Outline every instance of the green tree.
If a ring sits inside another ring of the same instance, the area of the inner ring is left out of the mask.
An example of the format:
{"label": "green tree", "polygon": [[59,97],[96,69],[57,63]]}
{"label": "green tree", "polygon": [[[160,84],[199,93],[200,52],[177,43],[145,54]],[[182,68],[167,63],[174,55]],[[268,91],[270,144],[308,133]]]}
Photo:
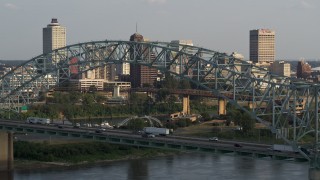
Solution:
{"label": "green tree", "polygon": [[78,103],[81,97],[81,93],[76,91],[71,91],[73,92],[69,93],[70,98],[68,99],[70,99],[70,103],[73,104]]}
{"label": "green tree", "polygon": [[97,87],[95,85],[91,85],[89,88],[89,92],[94,93],[97,91]]}
{"label": "green tree", "polygon": [[105,96],[98,94],[97,93],[94,97],[96,102],[100,104],[106,101],[107,99]]}
{"label": "green tree", "polygon": [[169,73],[167,73],[169,72],[165,73],[165,77],[162,81],[158,82],[154,85],[156,88],[160,88],[173,89],[177,89],[179,84],[178,80]]}
{"label": "green tree", "polygon": [[207,112],[203,112],[202,114],[201,112],[202,119],[203,121],[207,121],[211,119],[210,114]]}
{"label": "green tree", "polygon": [[146,124],[144,119],[139,119],[140,118],[136,119],[133,119],[128,122],[127,127],[129,129],[133,130],[137,131],[135,130],[140,130],[147,126],[147,124]]}
{"label": "green tree", "polygon": [[242,128],[243,133],[247,135],[254,129],[255,121],[255,120],[251,118],[251,117],[248,113],[244,112],[242,112],[240,118],[240,122],[239,124]]}
{"label": "green tree", "polygon": [[148,96],[146,100],[145,100],[143,104],[144,108],[144,113],[145,111],[147,115],[149,115],[154,105],[153,99],[152,98]]}
{"label": "green tree", "polygon": [[186,80],[187,79],[183,79],[179,81],[179,88],[182,89],[191,89],[191,86],[190,81]]}
{"label": "green tree", "polygon": [[166,100],[167,96],[170,94],[168,90],[166,89],[160,89],[157,94],[156,97],[157,102],[161,102]]}
{"label": "green tree", "polygon": [[92,106],[92,104],[93,104],[95,100],[93,95],[91,94],[84,94],[82,98],[82,104],[86,106]]}

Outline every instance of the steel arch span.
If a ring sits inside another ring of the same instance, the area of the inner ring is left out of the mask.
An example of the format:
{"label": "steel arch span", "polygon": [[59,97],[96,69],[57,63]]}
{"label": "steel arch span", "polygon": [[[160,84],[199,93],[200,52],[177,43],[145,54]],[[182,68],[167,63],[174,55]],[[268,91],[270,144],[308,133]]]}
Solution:
{"label": "steel arch span", "polygon": [[[168,72],[179,78],[186,79],[211,92],[216,96],[227,99],[230,103],[247,112],[254,118],[268,127],[271,131],[296,148],[308,134],[314,139],[314,147],[319,145],[319,93],[320,85],[305,82],[289,78],[277,76],[262,68],[253,65],[246,61],[240,60],[223,53],[199,47],[184,45],[178,45],[162,42],[147,42],[113,41],[106,40],[82,43],[68,46],[55,50],[50,53],[37,56],[14,69],[1,77],[1,92],[0,101],[2,109],[14,109],[18,111],[21,106],[32,102],[39,97],[39,93],[47,90],[53,86],[66,82],[74,76],[72,69],[77,69],[77,75],[100,66],[125,63],[138,64],[155,68],[163,72]],[[253,107],[249,110],[241,106],[242,102],[250,103]],[[288,136],[284,135],[281,130],[287,128],[290,132]],[[306,153],[299,151],[308,158]]]}
{"label": "steel arch span", "polygon": [[135,116],[133,116],[125,119],[116,126],[120,127],[126,125],[132,120],[139,119],[145,119],[149,122],[150,126],[152,126],[153,128],[154,124],[155,124],[161,127],[163,127],[163,125],[160,120],[156,118],[151,116],[146,116],[146,115],[141,117]]}

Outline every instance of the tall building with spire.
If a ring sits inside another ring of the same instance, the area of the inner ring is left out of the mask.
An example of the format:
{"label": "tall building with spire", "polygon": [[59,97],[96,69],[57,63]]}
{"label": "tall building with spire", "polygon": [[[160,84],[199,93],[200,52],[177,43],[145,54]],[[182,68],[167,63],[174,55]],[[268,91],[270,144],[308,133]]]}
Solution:
{"label": "tall building with spire", "polygon": [[251,30],[250,33],[250,60],[254,63],[271,63],[275,61],[275,31],[268,29],[257,29],[255,30]]}
{"label": "tall building with spire", "polygon": [[43,53],[48,53],[55,49],[56,49],[67,46],[66,45],[66,28],[59,25],[57,18],[52,18],[51,23],[46,26],[48,27],[43,28]]}
{"label": "tall building with spire", "polygon": [[[131,86],[134,87],[138,87],[153,86],[153,84],[157,79],[157,69],[144,66],[137,64],[130,64],[130,76]],[[130,59],[139,58],[144,59],[142,58],[149,57],[154,58],[154,54],[152,51],[150,55],[144,53],[148,53],[150,51],[145,51],[145,48],[148,48],[142,45],[141,46],[137,46],[136,53],[132,51],[130,53]],[[141,42],[145,41],[142,35],[138,33],[134,33],[134,34],[130,36],[130,41]]]}

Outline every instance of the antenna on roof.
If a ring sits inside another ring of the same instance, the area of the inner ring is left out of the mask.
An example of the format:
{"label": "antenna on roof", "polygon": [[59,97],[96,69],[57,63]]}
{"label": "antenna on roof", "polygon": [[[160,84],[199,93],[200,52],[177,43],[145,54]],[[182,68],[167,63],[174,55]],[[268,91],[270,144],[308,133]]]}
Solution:
{"label": "antenna on roof", "polygon": [[138,27],[137,26],[138,26],[136,21],[136,33],[137,33]]}

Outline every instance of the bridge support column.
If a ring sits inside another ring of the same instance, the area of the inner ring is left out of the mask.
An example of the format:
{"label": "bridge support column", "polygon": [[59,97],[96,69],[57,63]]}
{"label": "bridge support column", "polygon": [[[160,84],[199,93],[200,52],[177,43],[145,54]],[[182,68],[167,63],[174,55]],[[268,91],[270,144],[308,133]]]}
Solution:
{"label": "bridge support column", "polygon": [[320,180],[320,169],[312,168],[310,168],[309,171],[309,180]]}
{"label": "bridge support column", "polygon": [[255,103],[251,101],[247,103],[249,104],[248,105],[250,109],[252,109],[256,108],[256,103]]}
{"label": "bridge support column", "polygon": [[218,106],[219,104],[218,109],[218,115],[226,115],[226,107],[227,103],[225,99],[221,98],[219,98],[218,101]]}
{"label": "bridge support column", "polygon": [[113,97],[119,97],[120,95],[120,86],[116,85],[115,84],[114,89]]}
{"label": "bridge support column", "polygon": [[183,98],[183,112],[182,110],[183,114],[190,114],[190,108],[189,95],[184,95]]}
{"label": "bridge support column", "polygon": [[318,153],[317,152],[313,158],[312,158],[310,162],[309,175],[309,180],[320,180],[320,154]]}
{"label": "bridge support column", "polygon": [[[4,172],[12,171],[13,169],[13,134],[11,133],[4,132],[0,132],[0,172]],[[4,173],[0,173],[2,174]]]}

